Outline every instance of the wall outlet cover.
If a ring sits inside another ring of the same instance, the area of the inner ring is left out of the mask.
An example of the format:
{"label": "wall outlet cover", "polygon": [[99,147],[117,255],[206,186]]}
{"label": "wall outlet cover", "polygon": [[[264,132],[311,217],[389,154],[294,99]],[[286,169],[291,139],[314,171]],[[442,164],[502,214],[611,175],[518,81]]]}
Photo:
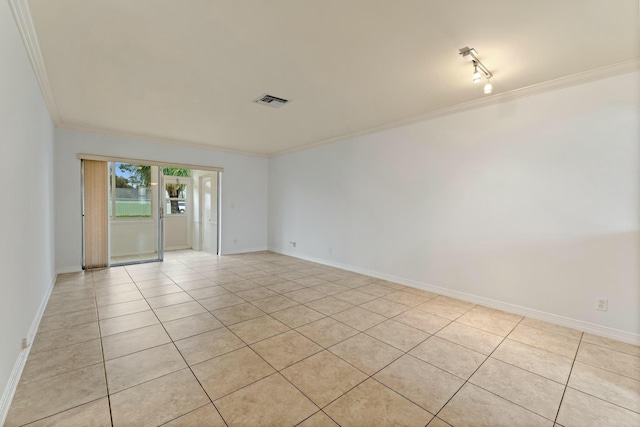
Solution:
{"label": "wall outlet cover", "polygon": [[600,311],[605,311],[605,313],[608,309],[608,299],[603,298],[599,298],[598,300],[597,298],[597,305],[596,309]]}

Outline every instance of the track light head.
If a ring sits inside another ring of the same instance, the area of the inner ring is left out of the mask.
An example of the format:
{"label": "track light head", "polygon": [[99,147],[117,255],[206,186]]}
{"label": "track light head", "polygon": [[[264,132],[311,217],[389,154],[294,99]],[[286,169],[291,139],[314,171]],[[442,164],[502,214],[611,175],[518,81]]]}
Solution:
{"label": "track light head", "polygon": [[472,81],[475,83],[479,82],[481,79],[481,75],[479,71],[478,72],[477,62],[476,64],[474,60],[474,72],[472,77]]}
{"label": "track light head", "polygon": [[489,78],[487,78],[487,82],[484,86],[484,93],[486,94],[490,94],[492,91],[492,85]]}

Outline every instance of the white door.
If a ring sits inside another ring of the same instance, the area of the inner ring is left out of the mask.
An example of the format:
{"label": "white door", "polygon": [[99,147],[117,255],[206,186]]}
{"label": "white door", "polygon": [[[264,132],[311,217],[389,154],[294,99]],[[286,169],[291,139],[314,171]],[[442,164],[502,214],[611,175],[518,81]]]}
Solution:
{"label": "white door", "polygon": [[217,249],[218,223],[217,194],[217,174],[204,176],[201,178],[202,212],[202,234],[201,238],[202,244],[202,250],[213,255],[217,255],[218,251]]}
{"label": "white door", "polygon": [[192,196],[192,177],[174,176],[165,175],[163,178],[164,184],[164,195],[165,199],[164,204],[165,209],[164,224],[164,246],[165,250],[177,250],[191,248],[191,221],[193,217],[191,210],[192,204],[191,200]]}

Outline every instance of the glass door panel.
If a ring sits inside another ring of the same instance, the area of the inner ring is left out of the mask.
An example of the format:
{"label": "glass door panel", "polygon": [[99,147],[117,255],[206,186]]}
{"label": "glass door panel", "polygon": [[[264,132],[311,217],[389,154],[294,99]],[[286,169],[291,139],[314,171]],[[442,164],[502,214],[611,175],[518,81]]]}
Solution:
{"label": "glass door panel", "polygon": [[141,164],[132,164],[117,162],[109,162],[110,177],[109,200],[109,243],[110,265],[157,261],[162,259],[162,215],[158,189],[161,184],[161,171],[157,166]]}
{"label": "glass door panel", "polygon": [[201,204],[202,208],[202,226],[201,243],[202,251],[215,255],[218,255],[218,230],[217,181],[218,175],[216,174],[204,176],[201,178],[202,200]]}
{"label": "glass door panel", "polygon": [[168,168],[164,168],[164,174],[163,178],[164,186],[164,199],[165,217],[164,221],[165,233],[165,237],[164,246],[166,250],[173,250],[186,249],[191,247],[191,221],[193,217],[191,210],[192,205],[191,200],[192,184],[191,171],[188,169]]}

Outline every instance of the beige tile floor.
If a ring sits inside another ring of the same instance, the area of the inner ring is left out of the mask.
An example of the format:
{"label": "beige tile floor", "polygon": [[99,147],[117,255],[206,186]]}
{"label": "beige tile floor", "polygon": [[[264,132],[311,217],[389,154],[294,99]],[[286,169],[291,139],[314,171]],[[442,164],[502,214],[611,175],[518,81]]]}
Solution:
{"label": "beige tile floor", "polygon": [[385,281],[268,252],[219,257],[191,251],[168,252],[165,262],[117,267],[94,272],[60,275],[54,288],[5,423],[9,426],[154,426],[431,426],[640,426],[640,347],[604,338]]}

